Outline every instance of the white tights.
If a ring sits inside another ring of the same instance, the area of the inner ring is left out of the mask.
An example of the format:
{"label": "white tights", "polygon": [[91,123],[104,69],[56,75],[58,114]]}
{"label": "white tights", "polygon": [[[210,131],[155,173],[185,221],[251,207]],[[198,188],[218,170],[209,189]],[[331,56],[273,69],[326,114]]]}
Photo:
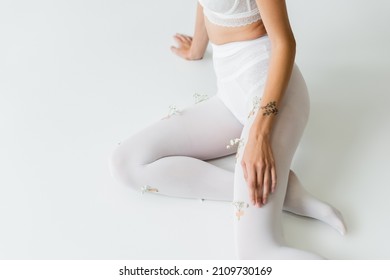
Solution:
{"label": "white tights", "polygon": [[[114,151],[110,163],[112,175],[125,184],[139,191],[156,193],[174,197],[226,201],[232,202],[237,255],[241,259],[322,259],[318,255],[286,247],[282,236],[281,215],[283,209],[293,213],[322,220],[335,228],[341,233],[345,233],[345,226],[341,215],[336,209],[314,197],[306,191],[290,168],[291,161],[304,129],[307,119],[309,105],[307,96],[291,89],[280,106],[280,112],[275,123],[272,139],[272,144],[277,170],[278,181],[275,193],[271,195],[267,204],[261,208],[253,207],[249,202],[248,188],[244,179],[240,162],[249,128],[256,115],[250,116],[244,126],[240,123],[224,104],[216,95],[155,122],[124,141]],[[237,159],[234,173],[207,162],[207,160],[225,156],[236,152]],[[228,150],[229,140],[237,138],[243,140],[241,145],[234,145]],[[295,70],[292,77],[294,81],[294,75],[301,75]]]}

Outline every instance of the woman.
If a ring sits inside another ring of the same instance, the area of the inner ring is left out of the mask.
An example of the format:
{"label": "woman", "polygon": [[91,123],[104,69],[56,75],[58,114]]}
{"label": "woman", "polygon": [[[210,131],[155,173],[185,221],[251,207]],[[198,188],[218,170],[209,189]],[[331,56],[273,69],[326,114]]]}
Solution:
{"label": "woman", "polygon": [[[322,259],[318,255],[285,246],[282,235],[281,220],[282,209],[298,214],[322,220],[344,234],[345,230],[344,220],[336,209],[312,196],[303,189],[298,179],[290,169],[291,162],[307,122],[309,111],[309,102],[306,85],[295,63],[295,40],[290,25],[284,0],[199,0],[194,36],[174,35],[179,46],[171,48],[174,53],[187,60],[197,60],[203,58],[209,40],[213,49],[213,60],[219,89],[216,95],[178,112],[174,107],[167,116],[142,130],[125,141],[114,151],[111,161],[112,174],[126,184],[143,191],[178,197],[232,201],[235,217],[234,222],[237,257],[243,259]],[[228,155],[236,152],[236,164],[234,174],[205,161]]]}

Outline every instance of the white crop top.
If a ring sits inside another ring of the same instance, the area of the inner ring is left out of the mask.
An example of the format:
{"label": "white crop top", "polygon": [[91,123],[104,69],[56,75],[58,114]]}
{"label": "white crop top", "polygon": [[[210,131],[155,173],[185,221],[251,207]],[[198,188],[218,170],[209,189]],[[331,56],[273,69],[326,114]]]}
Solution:
{"label": "white crop top", "polygon": [[198,0],[203,8],[203,12],[209,21],[213,23],[218,25],[231,27],[240,26],[246,25],[260,20],[261,19],[259,11],[257,5],[256,0]]}

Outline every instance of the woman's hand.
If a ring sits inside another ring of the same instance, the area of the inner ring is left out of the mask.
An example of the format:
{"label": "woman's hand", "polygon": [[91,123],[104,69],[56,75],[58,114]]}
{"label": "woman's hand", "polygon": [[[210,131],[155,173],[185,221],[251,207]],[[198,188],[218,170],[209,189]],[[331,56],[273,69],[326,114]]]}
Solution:
{"label": "woman's hand", "polygon": [[266,204],[269,194],[274,192],[276,185],[276,171],[274,159],[271,147],[270,140],[268,135],[254,136],[256,135],[250,132],[249,138],[246,144],[243,156],[241,161],[241,165],[243,169],[244,177],[248,185],[250,200],[254,206],[260,207]]}
{"label": "woman's hand", "polygon": [[203,58],[203,56],[198,54],[197,56],[194,51],[192,49],[193,44],[192,43],[193,38],[190,36],[182,34],[176,34],[175,33],[174,38],[178,45],[177,47],[173,46],[171,46],[171,51],[177,55],[187,60],[198,60]]}

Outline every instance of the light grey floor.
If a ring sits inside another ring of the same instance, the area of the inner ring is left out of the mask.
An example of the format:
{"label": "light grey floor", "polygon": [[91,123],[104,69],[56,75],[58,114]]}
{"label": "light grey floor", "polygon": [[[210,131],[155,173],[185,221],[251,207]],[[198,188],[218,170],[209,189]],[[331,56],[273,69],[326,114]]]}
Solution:
{"label": "light grey floor", "polygon": [[[182,107],[193,104],[193,93],[215,94],[215,80],[209,51],[203,61],[189,62],[175,57],[169,50],[174,32],[192,34],[196,1],[171,0],[167,1],[72,0],[62,1],[0,1],[0,259],[234,259],[231,205],[227,203],[168,198],[150,194],[141,195],[119,184],[109,176],[108,157],[118,142],[168,113],[168,106],[172,104]],[[311,192],[336,206],[344,213],[349,229],[347,236],[340,236],[336,231],[320,222],[286,214],[284,220],[286,237],[290,245],[320,253],[330,259],[388,259],[390,255],[390,218],[390,174],[389,170],[390,116],[388,108],[390,101],[390,64],[389,1],[316,1],[288,0],[290,18],[298,44],[297,62],[307,81],[311,95],[311,117],[292,167]],[[232,169],[233,158],[229,157],[214,163]]]}

